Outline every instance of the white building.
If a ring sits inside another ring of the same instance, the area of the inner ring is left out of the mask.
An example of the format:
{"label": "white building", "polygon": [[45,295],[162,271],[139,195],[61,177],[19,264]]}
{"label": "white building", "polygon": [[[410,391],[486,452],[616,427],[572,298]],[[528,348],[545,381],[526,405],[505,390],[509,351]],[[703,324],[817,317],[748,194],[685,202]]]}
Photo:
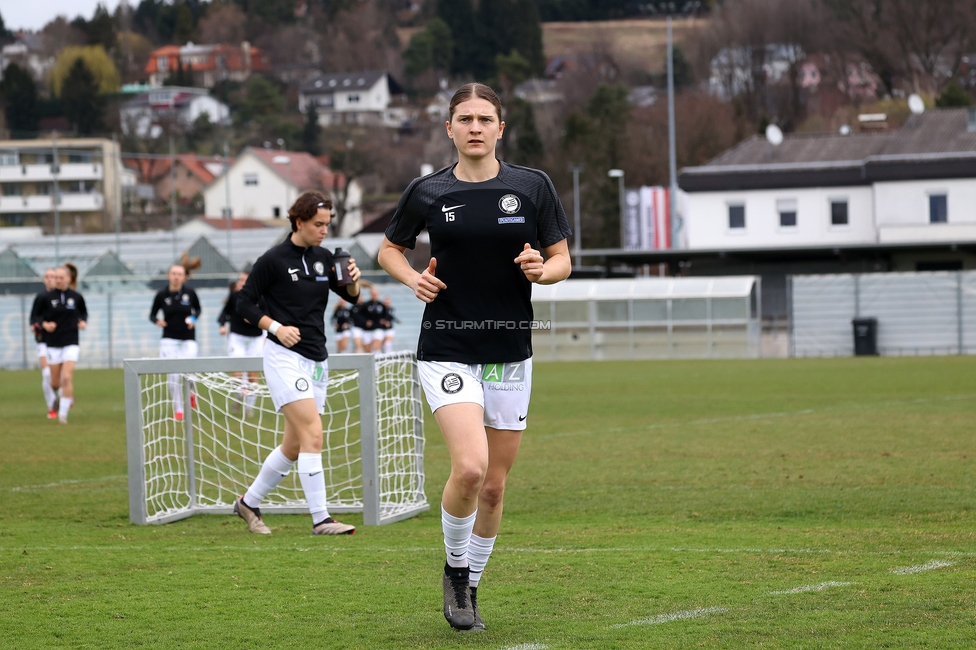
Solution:
{"label": "white building", "polygon": [[309,101],[315,104],[320,125],[325,126],[348,123],[365,124],[377,124],[394,128],[399,127],[410,119],[410,114],[405,107],[393,105],[405,95],[402,87],[387,72],[362,72],[319,75],[303,83],[299,92],[299,111],[306,112]]}
{"label": "white building", "polygon": [[354,179],[346,188],[345,178],[340,174],[335,174],[308,153],[254,148],[248,147],[238,156],[226,171],[203,189],[206,217],[222,217],[229,208],[232,218],[250,218],[264,220],[286,220],[288,209],[303,191],[318,190],[330,195],[334,204],[338,203],[338,194],[345,190],[346,214],[341,225],[340,236],[347,236],[362,229],[362,188]]}
{"label": "white building", "polygon": [[859,134],[787,136],[778,147],[756,136],[702,166],[682,169],[678,183],[688,195],[685,224],[691,251],[752,251],[822,249],[871,249],[875,255],[889,256],[886,266],[901,270],[926,270],[976,267],[976,257],[970,251],[976,243],[976,109],[937,109],[912,118],[900,130]]}
{"label": "white building", "polygon": [[229,124],[229,107],[210,95],[206,89],[198,88],[169,86],[142,93],[120,106],[120,119],[122,131],[127,135],[134,134],[140,137],[158,137],[163,130],[162,125],[168,123],[177,123],[188,130],[201,115],[208,115],[211,123],[225,125]]}

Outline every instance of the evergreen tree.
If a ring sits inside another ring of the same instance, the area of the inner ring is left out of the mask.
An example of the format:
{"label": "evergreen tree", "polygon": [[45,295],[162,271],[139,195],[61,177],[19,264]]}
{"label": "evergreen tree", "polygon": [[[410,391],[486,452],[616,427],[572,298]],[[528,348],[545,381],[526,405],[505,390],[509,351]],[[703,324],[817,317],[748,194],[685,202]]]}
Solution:
{"label": "evergreen tree", "polygon": [[480,78],[487,79],[496,76],[496,58],[498,54],[506,54],[515,49],[530,63],[533,74],[540,74],[544,68],[544,59],[542,47],[541,25],[533,0],[480,0],[478,11],[474,73]]}
{"label": "evergreen tree", "polygon": [[100,4],[96,7],[92,20],[87,22],[84,28],[84,31],[89,45],[101,45],[106,52],[112,51],[118,45],[118,36],[114,20],[107,10],[104,5]]}
{"label": "evergreen tree", "polygon": [[61,87],[60,102],[65,115],[80,135],[91,135],[103,129],[105,107],[102,96],[98,94],[99,88],[94,75],[88,68],[83,59],[78,58],[71,67]]}
{"label": "evergreen tree", "polygon": [[953,77],[936,100],[936,107],[940,108],[963,107],[972,106],[974,102],[972,97],[959,83],[957,79]]}
{"label": "evergreen tree", "polygon": [[16,64],[11,62],[4,71],[4,76],[0,84],[0,101],[3,105],[8,129],[16,134],[20,132],[25,137],[38,130],[38,93],[36,85],[29,72]]}
{"label": "evergreen tree", "polygon": [[471,0],[437,0],[436,9],[436,14],[447,26],[452,38],[452,51],[450,71],[452,74],[475,73],[475,53],[476,47],[474,15],[472,8]]}
{"label": "evergreen tree", "polygon": [[303,129],[302,136],[303,150],[314,156],[321,156],[322,150],[320,141],[321,127],[318,120],[318,116],[314,100],[308,100],[307,105],[306,118]]}
{"label": "evergreen tree", "polygon": [[515,164],[536,167],[542,162],[544,152],[542,138],[537,129],[532,106],[528,101],[517,99],[507,101],[505,138],[510,142],[505,149],[510,152],[506,159]]}
{"label": "evergreen tree", "polygon": [[193,13],[186,2],[182,2],[177,5],[175,9],[175,21],[173,38],[176,43],[181,44],[191,41],[195,30],[196,24]]}

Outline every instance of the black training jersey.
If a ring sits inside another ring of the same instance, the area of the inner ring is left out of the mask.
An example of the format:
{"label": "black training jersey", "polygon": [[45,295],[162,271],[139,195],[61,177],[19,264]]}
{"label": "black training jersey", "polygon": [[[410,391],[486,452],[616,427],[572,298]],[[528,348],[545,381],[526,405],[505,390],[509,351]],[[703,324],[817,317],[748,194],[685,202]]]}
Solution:
{"label": "black training jersey", "polygon": [[384,304],[384,313],[381,319],[381,327],[384,329],[392,329],[394,322],[399,322],[395,315],[395,308],[391,306],[387,308]]}
{"label": "black training jersey", "polygon": [[456,179],[453,166],[412,182],[403,195],[385,237],[393,243],[413,249],[418,234],[425,228],[430,232],[431,256],[437,259],[435,275],[447,285],[425,309],[418,346],[417,359],[469,363],[519,362],[531,356],[531,284],[514,260],[527,244],[544,248],[560,242],[571,234],[568,222],[549,177],[542,171],[501,163],[497,178],[475,184]]}
{"label": "black training jersey", "polygon": [[48,347],[59,348],[79,344],[79,334],[78,325],[79,321],[87,321],[88,315],[84,298],[77,292],[71,289],[63,291],[55,289],[43,294],[43,304],[31,323],[39,327],[43,322],[53,322],[57,325],[54,332],[46,333],[45,339]]}
{"label": "black training jersey", "polygon": [[385,312],[385,307],[380,301],[370,300],[363,303],[360,307],[364,314],[364,322],[363,329],[368,330],[375,330],[381,328],[381,320]]}
{"label": "black training jersey", "polygon": [[[263,331],[255,324],[249,323],[237,310],[237,304],[240,299],[240,292],[231,292],[218,318],[218,325],[230,324],[230,332],[238,335],[250,337],[257,337],[262,335]],[[263,309],[266,307],[262,298],[257,304]]]}
{"label": "black training jersey", "polygon": [[362,329],[366,329],[366,322],[368,315],[365,309],[365,303],[355,303],[350,310],[350,319],[353,326]]}
{"label": "black training jersey", "polygon": [[[238,313],[256,325],[264,314],[284,325],[300,328],[301,340],[290,349],[311,360],[322,361],[327,358],[325,327],[325,315],[330,289],[349,302],[354,302],[358,298],[348,295],[348,286],[338,286],[332,252],[319,246],[306,248],[295,245],[290,238],[270,249],[255,262],[238,302]],[[263,296],[266,303],[266,309],[262,309],[256,302]],[[268,340],[281,345],[277,338],[269,333]]]}
{"label": "black training jersey", "polygon": [[336,332],[342,332],[350,329],[351,323],[351,313],[349,308],[343,307],[339,307],[334,310],[331,321]]}
{"label": "black training jersey", "polygon": [[42,312],[46,303],[45,298],[48,292],[44,291],[38,293],[35,297],[30,314],[29,318],[36,342],[43,343],[47,343],[47,332],[40,327],[34,324]]}
{"label": "black training jersey", "polygon": [[156,323],[159,319],[158,314],[162,310],[162,320],[166,323],[161,337],[178,340],[195,340],[195,329],[190,329],[186,321],[189,317],[195,319],[202,313],[198,297],[194,290],[184,285],[179,291],[171,291],[168,286],[158,291],[154,299],[149,316],[150,322]]}

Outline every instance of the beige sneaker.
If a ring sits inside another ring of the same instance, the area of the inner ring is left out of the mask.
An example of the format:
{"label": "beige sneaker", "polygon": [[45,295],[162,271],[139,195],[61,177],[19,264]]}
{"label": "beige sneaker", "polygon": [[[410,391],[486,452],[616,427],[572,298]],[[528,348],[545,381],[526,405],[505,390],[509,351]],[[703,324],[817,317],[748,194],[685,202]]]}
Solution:
{"label": "beige sneaker", "polygon": [[271,531],[262,520],[259,508],[252,508],[243,502],[243,496],[235,501],[233,508],[234,513],[247,522],[249,532],[257,534],[271,535]]}
{"label": "beige sneaker", "polygon": [[313,535],[341,535],[346,534],[351,535],[355,533],[355,527],[351,525],[343,524],[329,517],[313,527]]}

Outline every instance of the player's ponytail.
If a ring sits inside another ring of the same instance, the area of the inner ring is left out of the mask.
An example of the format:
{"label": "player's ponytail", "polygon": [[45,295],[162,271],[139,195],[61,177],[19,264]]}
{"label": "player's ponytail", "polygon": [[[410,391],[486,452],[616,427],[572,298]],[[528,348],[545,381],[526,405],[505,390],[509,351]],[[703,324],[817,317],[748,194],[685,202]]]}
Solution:
{"label": "player's ponytail", "polygon": [[190,258],[188,252],[183,252],[179,265],[183,267],[188,280],[192,271],[201,267],[202,263],[200,257]]}
{"label": "player's ponytail", "polygon": [[73,290],[77,290],[78,286],[77,282],[78,278],[78,270],[77,266],[70,262],[66,262],[61,266],[66,269],[69,275],[69,287]]}
{"label": "player's ponytail", "polygon": [[296,232],[298,228],[297,223],[299,220],[304,222],[310,220],[317,214],[319,209],[323,209],[331,211],[333,206],[332,201],[321,192],[317,191],[308,191],[299,196],[288,211],[289,220],[291,224],[292,232]]}

